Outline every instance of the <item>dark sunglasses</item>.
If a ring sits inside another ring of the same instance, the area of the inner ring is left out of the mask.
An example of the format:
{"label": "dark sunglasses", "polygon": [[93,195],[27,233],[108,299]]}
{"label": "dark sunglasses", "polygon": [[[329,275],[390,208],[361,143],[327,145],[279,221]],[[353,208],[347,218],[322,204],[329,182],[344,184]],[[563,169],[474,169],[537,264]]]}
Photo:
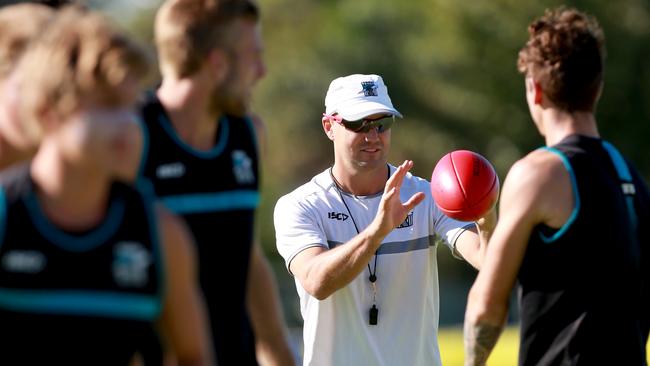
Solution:
{"label": "dark sunglasses", "polygon": [[352,121],[345,120],[340,118],[334,118],[337,122],[344,126],[347,129],[356,133],[367,133],[372,129],[376,128],[378,133],[382,133],[390,129],[394,121],[394,116],[386,115],[387,116],[382,116],[372,119],[363,119]]}

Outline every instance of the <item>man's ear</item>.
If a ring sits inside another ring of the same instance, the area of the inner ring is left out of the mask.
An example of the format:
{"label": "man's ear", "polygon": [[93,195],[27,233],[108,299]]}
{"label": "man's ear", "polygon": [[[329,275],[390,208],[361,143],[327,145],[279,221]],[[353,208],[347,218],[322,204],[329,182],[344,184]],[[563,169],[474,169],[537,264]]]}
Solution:
{"label": "man's ear", "polygon": [[329,139],[333,141],[334,139],[334,132],[332,127],[332,123],[331,119],[327,116],[323,116],[322,119],[322,126],[325,132]]}
{"label": "man's ear", "polygon": [[225,79],[230,67],[230,63],[227,54],[222,49],[213,48],[208,54],[206,62],[212,74],[215,75],[215,78],[219,83]]}
{"label": "man's ear", "polygon": [[536,81],[533,79],[532,81],[534,85],[534,101],[536,105],[540,105],[542,104],[544,100],[543,95],[543,91],[540,84]]}

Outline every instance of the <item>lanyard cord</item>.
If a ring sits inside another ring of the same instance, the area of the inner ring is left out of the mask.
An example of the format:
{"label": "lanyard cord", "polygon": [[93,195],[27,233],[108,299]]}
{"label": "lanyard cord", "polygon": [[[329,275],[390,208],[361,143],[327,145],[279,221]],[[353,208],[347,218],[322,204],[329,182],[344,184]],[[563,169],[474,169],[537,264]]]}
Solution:
{"label": "lanyard cord", "polygon": [[[340,183],[336,179],[333,174],[331,167],[330,170],[330,174],[332,179],[334,183],[339,196],[345,207],[352,221],[358,236],[359,233],[360,235],[360,231],[352,214],[347,204],[342,195]],[[374,255],[374,260],[373,269],[372,271],[370,267],[370,263],[367,264],[369,275],[369,281],[374,284],[377,279],[376,273],[377,275],[377,250]]]}
{"label": "lanyard cord", "polygon": [[[368,279],[369,279],[373,292],[373,299],[372,297],[373,304],[369,312],[369,325],[378,325],[378,309],[376,305],[376,295],[377,291],[375,282],[377,281],[377,270],[378,248],[374,254],[374,261],[373,270],[370,269],[370,263],[367,264],[369,275]],[[330,168],[330,175],[333,181],[339,196],[341,200],[345,206],[349,216],[352,220],[352,222],[358,235],[361,233],[352,214],[346,202],[343,197],[340,183],[336,179],[333,174],[332,168]],[[387,164],[387,181],[390,177],[390,168]]]}

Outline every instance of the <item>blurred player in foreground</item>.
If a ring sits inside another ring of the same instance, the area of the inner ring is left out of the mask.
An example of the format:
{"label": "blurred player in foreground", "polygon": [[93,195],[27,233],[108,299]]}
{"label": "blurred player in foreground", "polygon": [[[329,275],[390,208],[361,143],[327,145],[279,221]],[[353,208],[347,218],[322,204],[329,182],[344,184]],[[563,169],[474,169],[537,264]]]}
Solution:
{"label": "blurred player in foreground", "polygon": [[147,74],[148,63],[142,51],[115,30],[99,15],[72,7],[63,10],[26,53],[17,70],[20,76],[20,118],[41,126],[43,139],[32,163],[6,172],[0,195],[0,340],[3,358],[20,364],[127,365],[138,348],[142,338],[154,324],[158,324],[168,345],[177,356],[180,365],[211,364],[210,343],[204,306],[197,284],[194,248],[187,230],[180,221],[160,207],[142,190],[113,181],[115,158],[131,147],[128,126],[134,123],[134,107],[142,76]]}

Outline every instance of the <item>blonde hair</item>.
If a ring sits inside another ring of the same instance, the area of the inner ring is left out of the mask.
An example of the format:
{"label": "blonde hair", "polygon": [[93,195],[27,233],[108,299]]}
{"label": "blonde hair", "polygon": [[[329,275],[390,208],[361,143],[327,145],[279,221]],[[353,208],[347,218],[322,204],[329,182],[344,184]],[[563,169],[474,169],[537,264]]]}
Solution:
{"label": "blonde hair", "polygon": [[194,74],[200,67],[201,63],[214,44],[214,25],[218,20],[218,0],[169,0],[164,3],[157,13],[155,21],[155,40],[162,75],[170,74],[180,78]]}
{"label": "blonde hair", "polygon": [[124,99],[129,97],[121,94],[118,88],[130,78],[142,82],[149,71],[149,61],[144,51],[124,35],[113,28],[102,15],[73,6],[62,9],[43,35],[35,40],[33,44],[25,54],[18,67],[21,96],[21,117],[28,123],[41,121],[45,113],[52,113],[60,120],[66,119],[79,108],[82,102],[88,102],[107,107],[119,107],[134,101]]}
{"label": "blonde hair", "polygon": [[252,0],[168,0],[161,7],[156,15],[154,32],[160,67],[163,76],[168,75],[180,78],[194,75],[200,68],[202,63],[212,49],[227,46],[227,29],[234,19],[247,18],[258,22],[259,12],[256,3]]}
{"label": "blonde hair", "polygon": [[0,79],[6,79],[18,62],[31,40],[36,36],[41,33],[46,24],[53,18],[54,10],[46,5],[31,3],[33,4],[17,4],[4,7],[0,9]]}

